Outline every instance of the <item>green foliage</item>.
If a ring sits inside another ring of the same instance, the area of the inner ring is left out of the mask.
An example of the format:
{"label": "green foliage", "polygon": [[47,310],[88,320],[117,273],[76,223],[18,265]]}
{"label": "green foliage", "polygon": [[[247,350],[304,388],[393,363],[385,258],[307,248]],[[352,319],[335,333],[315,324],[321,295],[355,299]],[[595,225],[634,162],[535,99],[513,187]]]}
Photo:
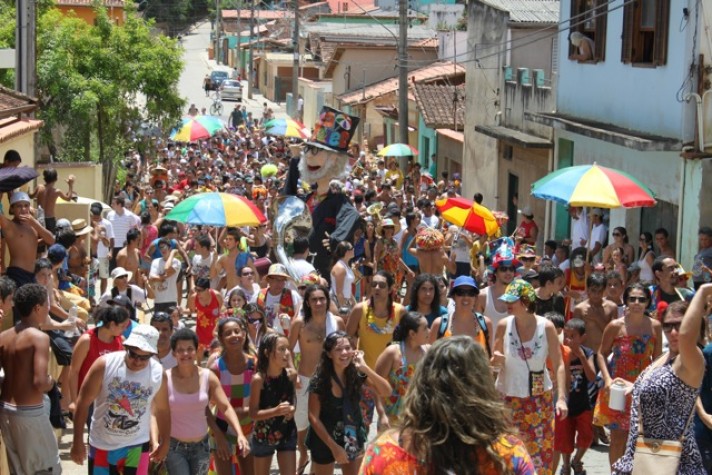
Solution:
{"label": "green foliage", "polygon": [[38,87],[41,104],[40,116],[45,122],[42,138],[53,150],[59,150],[59,160],[98,160],[104,167],[104,191],[107,198],[114,180],[118,160],[129,145],[130,125],[144,119],[167,127],[178,119],[184,104],[177,91],[177,83],[183,67],[180,49],[174,40],[161,35],[155,37],[150,31],[151,24],[128,13],[124,26],[118,26],[111,21],[103,7],[96,6],[97,17],[94,27],[77,18],[66,17],[56,10],[51,10],[40,17],[38,28]]}

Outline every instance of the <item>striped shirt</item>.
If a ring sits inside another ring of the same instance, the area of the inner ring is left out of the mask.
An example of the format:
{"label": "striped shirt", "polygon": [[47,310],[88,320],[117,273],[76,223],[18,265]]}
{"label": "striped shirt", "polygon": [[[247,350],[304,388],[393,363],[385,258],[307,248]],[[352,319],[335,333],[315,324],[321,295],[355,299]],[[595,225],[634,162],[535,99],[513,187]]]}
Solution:
{"label": "striped shirt", "polygon": [[112,223],[114,234],[114,248],[124,248],[126,241],[126,235],[129,230],[133,228],[137,228],[140,223],[140,218],[126,208],[121,216],[113,210],[107,214],[107,219]]}

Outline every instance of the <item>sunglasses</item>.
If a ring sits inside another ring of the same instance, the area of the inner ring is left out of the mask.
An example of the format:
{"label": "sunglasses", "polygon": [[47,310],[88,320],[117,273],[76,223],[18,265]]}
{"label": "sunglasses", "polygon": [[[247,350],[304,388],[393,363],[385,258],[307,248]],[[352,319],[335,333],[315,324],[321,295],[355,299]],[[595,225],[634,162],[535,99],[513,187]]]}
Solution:
{"label": "sunglasses", "polygon": [[127,353],[128,357],[134,360],[144,362],[149,360],[154,356],[150,354],[148,355],[142,355],[137,353],[131,349],[127,348]]}
{"label": "sunglasses", "polygon": [[662,327],[665,332],[669,333],[675,330],[678,332],[680,331],[681,323],[682,322],[679,322],[675,323],[663,323]]}
{"label": "sunglasses", "polygon": [[247,319],[248,323],[253,324],[254,324],[261,321],[261,317],[251,318],[248,317]]}
{"label": "sunglasses", "polygon": [[536,258],[534,257],[520,257],[521,260],[526,262],[535,261]]}
{"label": "sunglasses", "polygon": [[473,297],[477,295],[478,294],[476,290],[472,289],[470,290],[459,290],[453,291],[453,296],[460,297]]}
{"label": "sunglasses", "polygon": [[611,234],[614,235],[612,236],[618,237],[622,236],[622,234],[617,232],[615,232]]}
{"label": "sunglasses", "polygon": [[386,289],[388,286],[387,282],[376,281],[372,281],[374,282],[371,282],[371,287],[374,288]]}
{"label": "sunglasses", "polygon": [[630,303],[645,303],[648,301],[647,297],[641,296],[630,296],[632,297],[628,297],[627,301]]}
{"label": "sunglasses", "polygon": [[251,271],[247,271],[249,272],[242,272],[241,275],[244,276],[249,276],[255,274]]}
{"label": "sunglasses", "polygon": [[515,272],[516,270],[517,269],[513,266],[501,266],[497,268],[503,272]]}

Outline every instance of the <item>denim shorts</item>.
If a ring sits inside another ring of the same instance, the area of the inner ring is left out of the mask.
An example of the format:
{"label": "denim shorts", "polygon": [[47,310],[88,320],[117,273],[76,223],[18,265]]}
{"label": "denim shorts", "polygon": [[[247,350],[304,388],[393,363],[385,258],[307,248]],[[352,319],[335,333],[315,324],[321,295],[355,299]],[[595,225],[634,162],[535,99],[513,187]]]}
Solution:
{"label": "denim shorts", "polygon": [[209,466],[210,452],[207,435],[203,440],[195,442],[184,442],[171,438],[169,451],[165,463],[168,473],[172,475],[207,475]]}
{"label": "denim shorts", "polygon": [[272,445],[256,441],[253,436],[250,441],[251,449],[251,454],[255,457],[272,457],[276,451],[277,452],[296,451],[297,443],[297,438],[296,431],[294,431],[293,435],[285,439],[281,439],[277,445]]}

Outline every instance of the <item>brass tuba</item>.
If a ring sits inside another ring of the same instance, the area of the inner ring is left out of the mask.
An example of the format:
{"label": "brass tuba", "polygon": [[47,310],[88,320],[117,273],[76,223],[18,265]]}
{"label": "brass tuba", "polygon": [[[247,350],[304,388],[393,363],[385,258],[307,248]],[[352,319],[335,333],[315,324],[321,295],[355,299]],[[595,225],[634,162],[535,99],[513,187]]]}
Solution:
{"label": "brass tuba", "polygon": [[293,252],[292,244],[295,238],[301,236],[307,237],[312,227],[312,220],[310,211],[305,202],[297,196],[289,195],[291,196],[279,196],[272,204],[272,214],[273,218],[272,227],[273,232],[276,239],[274,251],[277,259],[287,270],[289,274],[293,279],[298,280],[301,276],[296,273],[291,264],[292,261],[290,256]]}
{"label": "brass tuba", "polygon": [[385,204],[379,201],[368,206],[366,211],[368,215],[372,217],[376,226],[380,223],[381,219],[381,212]]}

